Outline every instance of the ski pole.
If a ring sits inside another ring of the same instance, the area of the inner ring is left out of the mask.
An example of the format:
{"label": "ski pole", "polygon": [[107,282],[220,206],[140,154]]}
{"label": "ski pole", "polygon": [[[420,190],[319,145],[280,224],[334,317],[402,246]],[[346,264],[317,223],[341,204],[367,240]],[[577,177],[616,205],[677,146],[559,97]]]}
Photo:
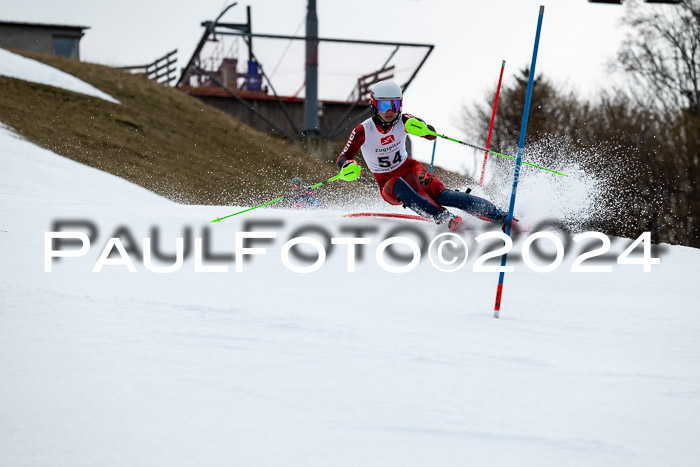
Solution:
{"label": "ski pole", "polygon": [[[348,181],[352,181],[358,178],[361,174],[361,167],[356,164],[351,164],[344,168],[336,175],[324,181],[317,183],[306,188],[303,190],[311,190],[322,186],[333,181],[341,179]],[[210,222],[219,222],[224,219],[256,209],[265,206],[273,204],[298,193],[297,191],[293,193],[290,193],[259,205],[222,217],[218,217]]]}
{"label": "ski pole", "polygon": [[503,60],[496,92],[495,99],[490,125],[489,131],[486,144],[486,149],[483,162],[480,180],[479,183],[479,187],[482,187],[484,178],[488,154],[488,149],[490,146],[491,137],[498,103],[502,80],[505,64],[505,60]]}
{"label": "ski pole", "polygon": [[[405,128],[408,133],[420,137],[428,135],[431,135],[449,140],[478,150],[485,151],[491,154],[497,155],[515,161],[518,160],[513,157],[504,155],[477,145],[455,139],[445,135],[439,134],[427,128],[427,124],[415,118],[411,118],[406,121]],[[522,161],[522,164],[528,165],[547,171],[563,176],[569,176],[563,173],[530,163]]]}
{"label": "ski pole", "polygon": [[433,162],[434,162],[436,146],[437,138],[434,141],[431,161],[429,173],[433,173]]}

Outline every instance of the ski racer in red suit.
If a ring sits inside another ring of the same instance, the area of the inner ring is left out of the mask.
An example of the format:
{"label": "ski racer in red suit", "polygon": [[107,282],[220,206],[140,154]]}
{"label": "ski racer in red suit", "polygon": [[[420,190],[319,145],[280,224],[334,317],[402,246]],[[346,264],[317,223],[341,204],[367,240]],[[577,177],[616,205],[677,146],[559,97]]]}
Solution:
{"label": "ski racer in red suit", "polygon": [[[366,163],[376,179],[383,199],[392,205],[404,205],[421,215],[432,219],[439,224],[447,223],[449,229],[455,231],[461,229],[462,219],[443,207],[449,206],[461,209],[481,219],[496,223],[505,223],[507,214],[485,199],[463,192],[447,189],[439,179],[429,172],[417,161],[408,157],[406,146],[407,133],[404,126],[406,121],[413,116],[402,112],[402,90],[395,82],[383,81],[373,85],[371,93],[371,104],[374,115],[357,126],[350,135],[347,143],[337,159],[337,165],[341,169],[349,164],[358,164],[354,159],[360,149]],[[423,138],[434,140],[435,136],[430,135]],[[428,129],[435,130],[429,124]]]}

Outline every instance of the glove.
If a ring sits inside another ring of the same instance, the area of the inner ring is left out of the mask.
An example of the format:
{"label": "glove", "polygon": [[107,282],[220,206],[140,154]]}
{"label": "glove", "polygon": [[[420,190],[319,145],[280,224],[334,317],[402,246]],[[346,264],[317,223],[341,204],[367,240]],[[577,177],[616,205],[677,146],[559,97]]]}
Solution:
{"label": "glove", "polygon": [[[412,117],[419,121],[426,124],[427,129],[433,132],[435,132],[435,128],[433,125],[427,124],[423,119],[416,117]],[[427,135],[422,137],[431,141],[437,138],[433,135]]]}
{"label": "glove", "polygon": [[[430,141],[432,141],[436,139],[437,137],[433,135],[428,135],[424,136],[424,138]],[[435,132],[435,129],[433,125],[427,124],[427,127],[429,131]]]}
{"label": "glove", "polygon": [[362,175],[362,168],[357,161],[353,160],[347,160],[343,165],[340,171],[341,177],[342,178],[347,181],[352,181],[358,178]]}

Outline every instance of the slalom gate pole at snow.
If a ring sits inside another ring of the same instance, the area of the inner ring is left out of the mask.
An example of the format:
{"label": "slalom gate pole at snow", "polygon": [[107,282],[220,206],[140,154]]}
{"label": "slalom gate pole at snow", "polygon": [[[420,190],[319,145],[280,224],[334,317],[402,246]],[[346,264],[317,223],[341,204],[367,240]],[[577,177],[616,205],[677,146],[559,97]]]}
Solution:
{"label": "slalom gate pole at snow", "polygon": [[437,138],[434,141],[431,161],[429,173],[433,173],[433,166],[435,155],[436,146]]}
{"label": "slalom gate pole at snow", "polygon": [[490,125],[489,131],[485,148],[486,149],[482,166],[482,169],[479,183],[479,187],[482,187],[485,173],[486,165],[488,157],[488,151],[490,144],[496,113],[498,103],[502,80],[505,64],[505,60],[503,60],[496,92],[495,99]]}
{"label": "slalom gate pole at snow", "polygon": [[[405,124],[405,128],[407,133],[417,136],[433,135],[451,141],[482,151],[486,151],[490,154],[494,154],[514,161],[518,159],[485,148],[477,145],[455,139],[428,129],[427,124],[413,117],[407,120]],[[521,163],[563,176],[568,177],[566,174],[527,162],[521,160]]]}
{"label": "slalom gate pole at snow", "polygon": [[[361,166],[354,164],[344,168],[336,175],[326,180],[307,187],[300,191],[315,189],[333,181],[341,179],[348,181],[356,180],[361,174]],[[299,192],[293,192],[250,208],[222,217],[218,217],[210,222],[220,222],[220,221],[246,212],[281,201],[289,197],[297,194]]]}
{"label": "slalom gate pole at snow", "polygon": [[[519,143],[515,168],[512,192],[510,202],[506,224],[506,235],[510,236],[518,184],[523,152],[532,94],[540,35],[544,10],[544,6],[540,6],[535,41],[529,75],[528,84],[523,116],[520,133]],[[499,318],[504,278],[505,272],[501,270],[499,274],[499,280],[494,310],[494,318]],[[502,269],[506,266],[507,258],[507,252],[502,256],[501,267]]]}

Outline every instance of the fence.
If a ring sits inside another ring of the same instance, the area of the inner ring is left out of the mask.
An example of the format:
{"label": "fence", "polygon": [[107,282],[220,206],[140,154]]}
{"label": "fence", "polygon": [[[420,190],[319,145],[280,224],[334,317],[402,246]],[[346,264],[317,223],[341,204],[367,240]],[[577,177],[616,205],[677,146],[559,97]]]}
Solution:
{"label": "fence", "polygon": [[129,66],[119,67],[119,69],[128,70],[135,73],[144,73],[148,78],[165,85],[172,85],[176,78],[177,49],[174,50],[146,65]]}

